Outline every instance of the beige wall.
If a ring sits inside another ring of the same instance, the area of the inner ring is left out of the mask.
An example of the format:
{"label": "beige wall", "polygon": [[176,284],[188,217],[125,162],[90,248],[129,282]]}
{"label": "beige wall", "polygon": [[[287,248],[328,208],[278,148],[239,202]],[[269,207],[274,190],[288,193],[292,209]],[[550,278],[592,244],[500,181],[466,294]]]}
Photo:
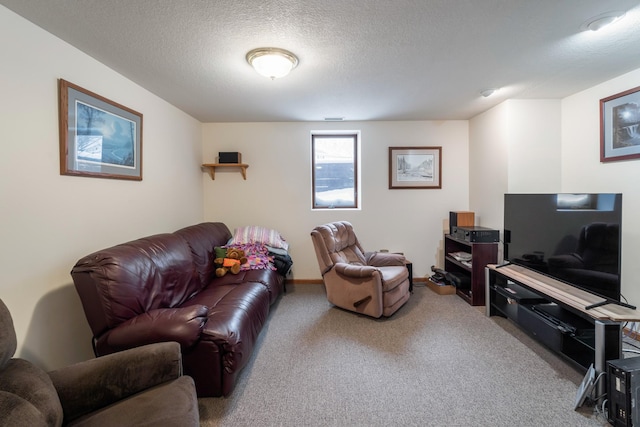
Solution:
{"label": "beige wall", "polygon": [[508,189],[508,145],[509,137],[507,124],[508,112],[507,102],[503,102],[494,108],[470,120],[470,160],[469,164],[470,172],[470,209],[476,213],[476,225],[498,229],[502,228],[502,213],[503,195]]}
{"label": "beige wall", "polygon": [[[231,229],[243,225],[260,225],[278,229],[287,240],[294,263],[294,280],[321,279],[310,236],[313,226],[336,220],[351,220],[365,250],[387,249],[404,253],[413,263],[415,276],[425,277],[433,264],[442,265],[440,249],[449,210],[468,210],[468,121],[418,121],[413,122],[279,123],[210,123],[203,126],[203,160],[213,163],[219,151],[241,151],[243,161],[250,165],[245,182],[237,171],[217,172],[215,182],[203,172],[205,219],[224,221]],[[312,130],[361,130],[362,171],[362,209],[358,211],[337,210],[311,211],[310,137]],[[388,189],[388,146],[442,146],[442,189]]]}
{"label": "beige wall", "polygon": [[[600,129],[599,100],[637,86],[640,79],[640,69],[560,100],[510,100],[470,120],[470,154],[471,162],[470,209],[478,212],[481,217],[492,219],[482,225],[501,228],[503,207],[502,196],[505,192],[541,193],[548,192],[614,192],[623,194],[622,277],[622,293],[632,304],[640,306],[640,265],[637,260],[640,249],[640,223],[636,219],[640,210],[640,193],[637,188],[640,181],[640,164],[637,160],[600,163]],[[486,156],[489,151],[498,153],[493,159],[495,170],[489,170],[483,165],[477,164],[477,159],[488,160]],[[486,204],[484,200],[496,200],[494,204]],[[508,154],[499,153],[502,148]]]}
{"label": "beige wall", "polygon": [[[475,212],[477,225],[498,229],[502,232],[503,224],[504,194],[535,192],[540,193],[561,191],[560,171],[561,161],[560,100],[507,100],[488,111],[473,118],[470,123],[470,209]],[[502,245],[499,246],[499,260],[502,260]]]}
{"label": "beige wall", "polygon": [[[201,137],[200,123],[86,55],[0,6],[0,126],[1,153],[0,158],[0,296],[12,313],[19,343],[18,355],[40,363],[45,368],[51,369],[93,356],[90,343],[91,334],[69,274],[73,265],[80,257],[98,249],[153,233],[169,231],[202,220]],[[63,176],[59,174],[57,78],[65,79],[143,113],[143,182]]]}
{"label": "beige wall", "polygon": [[640,264],[638,260],[640,252],[640,222],[638,218],[640,211],[640,192],[638,188],[640,181],[640,160],[621,161],[600,163],[600,123],[599,100],[606,97],[640,86],[640,69],[632,72],[606,82],[562,100],[562,190],[568,192],[588,191],[593,192],[614,192],[623,194],[622,249],[622,293],[632,304],[640,306]]}

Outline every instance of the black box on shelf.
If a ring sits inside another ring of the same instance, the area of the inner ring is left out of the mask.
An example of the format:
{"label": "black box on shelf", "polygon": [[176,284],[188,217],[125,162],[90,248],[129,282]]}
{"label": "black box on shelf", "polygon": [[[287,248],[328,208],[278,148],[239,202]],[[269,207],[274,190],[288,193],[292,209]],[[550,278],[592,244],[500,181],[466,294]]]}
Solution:
{"label": "black box on shelf", "polygon": [[241,163],[241,153],[237,152],[219,152],[218,161],[218,163],[228,164],[232,164]]}
{"label": "black box on shelf", "polygon": [[454,228],[453,236],[457,239],[473,243],[486,243],[499,242],[499,230],[489,229],[491,228],[477,226],[469,227],[462,227],[458,226]]}

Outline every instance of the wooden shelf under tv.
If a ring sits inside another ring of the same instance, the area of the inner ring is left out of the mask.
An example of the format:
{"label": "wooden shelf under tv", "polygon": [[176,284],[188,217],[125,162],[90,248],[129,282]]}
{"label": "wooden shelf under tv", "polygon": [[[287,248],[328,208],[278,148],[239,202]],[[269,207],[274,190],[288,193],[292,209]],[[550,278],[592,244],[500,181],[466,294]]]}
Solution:
{"label": "wooden shelf under tv", "polygon": [[245,181],[246,179],[246,170],[249,166],[248,164],[240,163],[213,163],[209,164],[203,164],[202,166],[208,170],[212,180],[215,180],[215,172],[216,168],[240,168],[241,173]]}

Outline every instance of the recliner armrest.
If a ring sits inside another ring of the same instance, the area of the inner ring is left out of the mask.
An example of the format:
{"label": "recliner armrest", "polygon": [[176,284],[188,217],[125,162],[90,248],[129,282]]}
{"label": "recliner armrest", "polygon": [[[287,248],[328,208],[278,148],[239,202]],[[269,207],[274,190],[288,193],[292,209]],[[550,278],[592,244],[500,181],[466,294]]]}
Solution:
{"label": "recliner armrest", "polygon": [[109,348],[121,350],[157,342],[176,341],[186,350],[199,340],[204,326],[207,320],[208,308],[202,305],[193,305],[184,307],[151,310],[135,317],[121,324],[107,333],[106,338]]}
{"label": "recliner armrest", "polygon": [[180,347],[176,342],[163,342],[139,347],[80,362],[48,373],[58,393],[64,412],[64,417],[67,422],[132,395],[168,381],[174,380],[182,375],[182,361]]}
{"label": "recliner armrest", "polygon": [[395,253],[379,252],[366,252],[365,255],[367,265],[378,267],[391,266],[398,266],[405,265],[406,259],[404,255],[399,254]]}
{"label": "recliner armrest", "polygon": [[345,263],[336,263],[334,267],[337,273],[345,276],[359,278],[372,276],[375,272],[379,271],[375,267],[371,266],[357,265]]}

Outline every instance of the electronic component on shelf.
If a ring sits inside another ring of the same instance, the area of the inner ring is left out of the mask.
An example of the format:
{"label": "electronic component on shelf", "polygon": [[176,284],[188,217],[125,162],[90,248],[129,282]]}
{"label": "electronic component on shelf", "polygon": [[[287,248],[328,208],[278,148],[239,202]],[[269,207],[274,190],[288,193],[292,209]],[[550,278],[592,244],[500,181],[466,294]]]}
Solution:
{"label": "electronic component on shelf", "polygon": [[489,229],[491,228],[477,226],[471,227],[461,227],[453,227],[453,236],[457,239],[475,243],[488,243],[499,242],[499,230]]}

